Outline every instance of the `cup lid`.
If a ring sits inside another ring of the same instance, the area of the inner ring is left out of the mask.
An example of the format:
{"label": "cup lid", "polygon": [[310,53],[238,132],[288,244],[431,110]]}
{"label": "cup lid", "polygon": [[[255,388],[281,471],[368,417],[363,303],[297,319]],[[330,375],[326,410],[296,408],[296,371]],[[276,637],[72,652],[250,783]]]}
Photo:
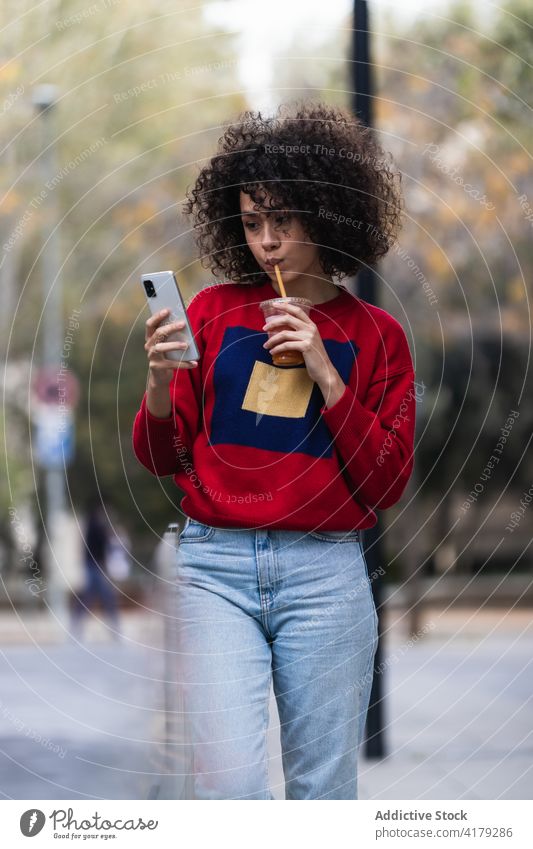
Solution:
{"label": "cup lid", "polygon": [[279,302],[283,303],[288,302],[307,305],[312,306],[313,302],[309,299],[304,297],[290,296],[285,298],[280,296],[281,297],[265,300],[260,303],[260,308],[268,304],[275,304]]}

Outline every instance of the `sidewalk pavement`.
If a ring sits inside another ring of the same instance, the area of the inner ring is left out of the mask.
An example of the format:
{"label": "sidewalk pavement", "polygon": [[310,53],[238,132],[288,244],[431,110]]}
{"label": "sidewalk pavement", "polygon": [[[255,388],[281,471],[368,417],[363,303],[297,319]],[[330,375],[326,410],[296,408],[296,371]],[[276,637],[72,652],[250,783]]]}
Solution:
{"label": "sidewalk pavement", "polygon": [[529,609],[506,610],[485,608],[480,610],[466,609],[445,612],[428,609],[421,618],[432,630],[409,647],[401,611],[392,611],[388,621],[386,681],[386,735],[388,756],[382,761],[362,760],[360,770],[360,798],[368,799],[531,799],[533,795],[533,616]]}
{"label": "sidewalk pavement", "polygon": [[157,771],[157,727],[160,720],[162,704],[158,670],[158,653],[155,647],[153,617],[123,616],[124,636],[120,642],[110,642],[103,624],[91,623],[84,643],[65,641],[60,629],[44,617],[28,617],[23,621],[1,614],[0,619],[0,673],[2,684],[0,695],[0,792],[3,798],[24,799],[126,799],[147,798],[153,781],[152,771]]}
{"label": "sidewalk pavement", "polygon": [[[423,635],[409,643],[406,618],[400,609],[391,609],[386,615],[384,675],[387,756],[382,761],[367,760],[360,750],[359,789],[361,799],[530,799],[533,791],[533,673],[533,618],[527,609],[509,611],[496,609],[443,611],[427,609],[422,617]],[[0,792],[5,799],[94,799],[162,798],[164,764],[165,676],[159,616],[131,612],[123,616],[124,640],[110,643],[103,625],[92,621],[84,644],[65,643],[59,629],[41,616],[25,617],[23,623],[12,614],[0,613],[0,667],[3,685],[0,695]],[[279,740],[279,722],[272,697],[269,742],[271,787],[276,798],[283,799],[283,778]]]}

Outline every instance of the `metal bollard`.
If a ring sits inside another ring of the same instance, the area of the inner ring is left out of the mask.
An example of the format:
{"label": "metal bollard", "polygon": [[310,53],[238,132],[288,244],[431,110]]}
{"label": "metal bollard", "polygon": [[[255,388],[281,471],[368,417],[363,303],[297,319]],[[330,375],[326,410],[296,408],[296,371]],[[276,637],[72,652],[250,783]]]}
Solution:
{"label": "metal bollard", "polygon": [[163,638],[164,644],[164,747],[163,770],[155,798],[168,799],[193,799],[192,750],[184,706],[183,694],[179,681],[179,667],[177,657],[179,623],[176,618],[176,599],[178,590],[176,580],[176,558],[179,554],[179,525],[171,522],[163,536],[162,555],[160,559],[161,599],[160,608],[164,618]]}

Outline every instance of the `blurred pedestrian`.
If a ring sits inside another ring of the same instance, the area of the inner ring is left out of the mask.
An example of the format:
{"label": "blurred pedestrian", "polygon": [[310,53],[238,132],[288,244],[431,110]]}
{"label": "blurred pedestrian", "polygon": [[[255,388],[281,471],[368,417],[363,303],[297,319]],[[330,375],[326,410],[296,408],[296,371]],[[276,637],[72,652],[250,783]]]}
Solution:
{"label": "blurred pedestrian", "polygon": [[108,574],[107,569],[110,547],[110,536],[103,507],[100,501],[92,498],[88,503],[86,520],[84,530],[84,547],[85,585],[79,594],[75,596],[72,617],[72,635],[78,639],[81,635],[81,621],[94,607],[95,603],[99,603],[109,623],[110,632],[114,640],[120,639],[117,593],[113,583]]}
{"label": "blurred pedestrian", "polygon": [[113,528],[108,541],[108,549],[106,561],[106,570],[109,577],[114,581],[125,581],[129,578],[131,571],[131,562],[129,553],[131,546],[131,540],[124,526],[120,522],[113,521]]}

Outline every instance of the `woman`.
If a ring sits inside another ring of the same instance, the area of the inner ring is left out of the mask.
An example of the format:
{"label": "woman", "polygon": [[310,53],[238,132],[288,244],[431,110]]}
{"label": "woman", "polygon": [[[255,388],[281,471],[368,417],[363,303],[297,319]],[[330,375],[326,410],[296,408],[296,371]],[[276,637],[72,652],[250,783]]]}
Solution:
{"label": "woman", "polygon": [[[165,356],[185,343],[165,341],[172,326],[160,327],[164,314],[146,321],[146,348],[149,364],[147,389],[134,424],[133,441],[136,457],[156,476],[172,475],[185,494],[181,505],[187,517],[180,537],[178,564],[179,673],[193,744],[195,799],[269,799],[266,740],[271,680],[278,705],[286,799],[357,799],[357,753],[363,735],[377,641],[377,618],[359,532],[376,524],[375,508],[385,509],[398,502],[412,472],[415,407],[413,366],[404,330],[393,317],[334,283],[384,255],[394,242],[400,221],[399,178],[372,133],[348,112],[319,103],[282,107],[272,119],[248,111],[224,131],[218,152],[202,170],[187,197],[186,212],[194,216],[202,260],[229,282],[202,288],[187,308],[200,352],[199,363],[179,365]],[[287,304],[266,330],[260,303],[280,295],[274,265],[278,265],[288,294],[312,300],[309,316],[299,305]],[[291,367],[273,365],[272,353],[299,350],[305,362]]]}

